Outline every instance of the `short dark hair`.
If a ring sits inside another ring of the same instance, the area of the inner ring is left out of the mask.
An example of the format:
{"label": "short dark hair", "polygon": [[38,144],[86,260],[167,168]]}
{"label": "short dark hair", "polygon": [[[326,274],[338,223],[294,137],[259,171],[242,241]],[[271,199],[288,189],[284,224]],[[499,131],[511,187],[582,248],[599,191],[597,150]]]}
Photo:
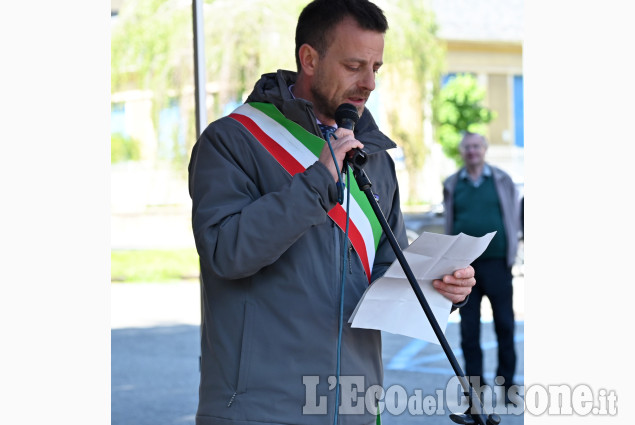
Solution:
{"label": "short dark hair", "polygon": [[383,12],[379,7],[367,0],[314,0],[302,10],[297,23],[295,39],[295,56],[298,73],[301,69],[299,54],[299,48],[306,43],[313,47],[322,58],[332,40],[328,36],[335,26],[348,17],[352,17],[362,29],[385,33],[388,29],[388,22]]}

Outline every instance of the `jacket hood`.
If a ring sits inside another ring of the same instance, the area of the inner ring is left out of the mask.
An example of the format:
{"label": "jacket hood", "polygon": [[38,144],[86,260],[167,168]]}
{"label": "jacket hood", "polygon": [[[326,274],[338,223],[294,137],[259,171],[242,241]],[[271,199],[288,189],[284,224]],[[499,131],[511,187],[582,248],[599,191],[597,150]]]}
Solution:
{"label": "jacket hood", "polygon": [[[275,73],[264,73],[245,102],[259,102],[272,103],[288,118],[315,134],[320,134],[317,125],[312,102],[302,99],[294,98],[287,87],[295,83],[297,76],[296,72],[285,70],[279,70]],[[364,144],[364,150],[369,154],[397,147],[397,145],[383,133],[379,129],[369,110],[365,109],[356,126],[354,131],[356,138]]]}

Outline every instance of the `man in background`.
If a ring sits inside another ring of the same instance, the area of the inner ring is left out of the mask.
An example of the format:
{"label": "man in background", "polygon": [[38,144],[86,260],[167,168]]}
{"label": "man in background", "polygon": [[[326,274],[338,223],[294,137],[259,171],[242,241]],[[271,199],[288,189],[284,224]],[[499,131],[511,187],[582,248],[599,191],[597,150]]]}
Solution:
{"label": "man in background", "polygon": [[498,356],[497,379],[491,384],[502,385],[505,389],[505,402],[509,404],[508,391],[512,385],[516,364],[516,356],[514,344],[514,326],[512,268],[517,254],[519,231],[519,212],[516,188],[510,176],[502,170],[485,162],[485,155],[488,147],[485,137],[479,134],[467,132],[458,147],[465,166],[444,181],[445,233],[454,235],[461,233],[479,237],[496,230],[496,234],[483,254],[472,263],[477,281],[467,302],[460,310],[461,345],[465,361],[465,375],[469,376],[475,388],[486,384],[483,375],[483,353],[480,344],[480,317],[482,296],[487,296],[492,307],[495,330],[498,342]]}

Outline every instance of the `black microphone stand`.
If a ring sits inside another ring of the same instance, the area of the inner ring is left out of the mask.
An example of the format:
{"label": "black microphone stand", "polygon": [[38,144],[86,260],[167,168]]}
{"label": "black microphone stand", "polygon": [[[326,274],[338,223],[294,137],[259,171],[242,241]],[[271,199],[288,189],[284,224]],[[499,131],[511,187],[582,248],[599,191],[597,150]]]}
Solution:
{"label": "black microphone stand", "polygon": [[494,413],[486,415],[481,401],[464,374],[428,303],[418,284],[392,231],[371,190],[371,183],[363,169],[366,161],[344,161],[344,170],[348,170],[347,162],[353,170],[353,174],[360,189],[365,193],[376,216],[395,254],[407,277],[409,282],[435,333],[455,373],[459,380],[470,405],[464,414],[450,414],[450,418],[454,423],[469,425],[473,424],[486,425],[498,425],[501,421],[500,416]]}

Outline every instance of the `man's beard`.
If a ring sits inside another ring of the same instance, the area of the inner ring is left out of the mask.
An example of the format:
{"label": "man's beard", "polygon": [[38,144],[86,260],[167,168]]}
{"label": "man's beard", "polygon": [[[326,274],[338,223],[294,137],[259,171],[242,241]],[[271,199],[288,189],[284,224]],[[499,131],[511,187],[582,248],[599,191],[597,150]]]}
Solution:
{"label": "man's beard", "polygon": [[[322,79],[318,77],[313,83],[310,88],[311,93],[313,97],[314,108],[327,118],[331,119],[335,119],[335,111],[340,105],[342,103],[328,98],[326,96],[322,91],[323,84]],[[347,92],[343,95],[343,99],[352,98],[362,98],[366,99],[370,96],[370,91],[358,90]],[[360,118],[365,108],[363,105],[361,108],[357,108],[358,114]]]}
{"label": "man's beard", "polygon": [[315,81],[310,88],[313,98],[314,108],[327,118],[331,119],[335,119],[335,110],[340,105],[335,105],[335,102],[326,97],[321,90],[321,86],[320,81]]}

